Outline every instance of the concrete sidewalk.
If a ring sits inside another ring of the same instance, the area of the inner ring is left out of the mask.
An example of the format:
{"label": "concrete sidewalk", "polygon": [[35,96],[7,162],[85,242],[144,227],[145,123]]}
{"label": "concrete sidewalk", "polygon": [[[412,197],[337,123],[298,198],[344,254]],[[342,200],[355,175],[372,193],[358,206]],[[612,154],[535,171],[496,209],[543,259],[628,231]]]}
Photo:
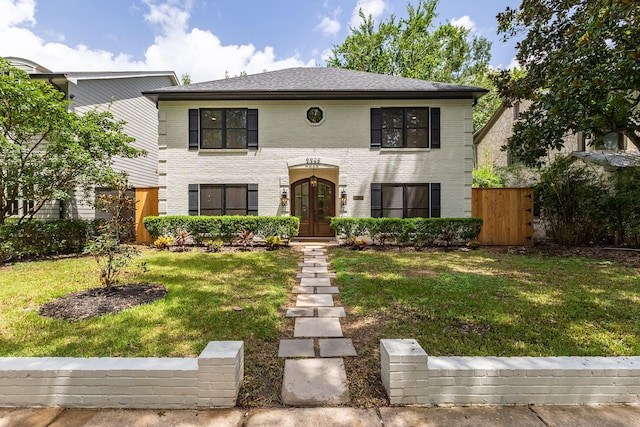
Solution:
{"label": "concrete sidewalk", "polygon": [[264,427],[268,426],[291,427],[423,427],[457,426],[524,427],[557,427],[570,426],[591,427],[640,426],[640,406],[532,406],[528,407],[463,407],[441,408],[391,407],[372,409],[338,408],[284,408],[262,409],[162,410],[76,409],[48,408],[43,409],[21,408],[0,408],[0,427],[109,427],[116,426],[139,427],[180,427],[199,426],[232,427]]}

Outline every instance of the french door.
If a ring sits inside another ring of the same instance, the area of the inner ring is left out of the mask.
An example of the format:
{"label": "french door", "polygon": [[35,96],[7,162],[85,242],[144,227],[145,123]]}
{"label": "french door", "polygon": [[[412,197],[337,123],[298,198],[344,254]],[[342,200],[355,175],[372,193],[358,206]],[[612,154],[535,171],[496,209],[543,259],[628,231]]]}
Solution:
{"label": "french door", "polygon": [[307,178],[297,181],[292,184],[291,192],[292,196],[291,207],[292,215],[300,218],[300,227],[299,236],[304,237],[329,237],[334,235],[333,229],[329,228],[331,217],[335,216],[335,184],[329,181],[319,178],[312,180],[312,178]]}

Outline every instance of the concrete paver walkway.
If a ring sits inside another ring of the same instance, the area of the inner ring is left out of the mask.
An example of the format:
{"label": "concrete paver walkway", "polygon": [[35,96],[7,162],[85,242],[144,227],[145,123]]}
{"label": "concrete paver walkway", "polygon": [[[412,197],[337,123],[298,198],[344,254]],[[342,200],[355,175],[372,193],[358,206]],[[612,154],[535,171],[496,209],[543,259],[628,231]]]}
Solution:
{"label": "concrete paver walkway", "polygon": [[339,293],[339,288],[331,285],[331,278],[336,276],[330,269],[331,265],[324,247],[319,245],[308,245],[303,249],[304,261],[298,264],[300,270],[297,274],[300,283],[291,290],[296,296],[296,307],[288,309],[286,316],[294,319],[294,339],[280,340],[279,357],[286,358],[282,391],[282,402],[288,405],[302,406],[338,405],[348,403],[349,399],[346,373],[343,357],[352,357],[358,355],[351,340],[343,337],[340,319],[346,316],[344,308],[335,306],[333,296]]}

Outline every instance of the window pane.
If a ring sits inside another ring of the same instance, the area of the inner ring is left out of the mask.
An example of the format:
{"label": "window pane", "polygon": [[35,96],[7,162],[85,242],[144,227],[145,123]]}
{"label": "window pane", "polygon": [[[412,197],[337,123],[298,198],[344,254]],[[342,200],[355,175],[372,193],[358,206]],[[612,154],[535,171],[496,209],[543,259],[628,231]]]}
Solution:
{"label": "window pane", "polygon": [[222,148],[222,130],[207,129],[203,129],[201,133],[201,148]]}
{"label": "window pane", "polygon": [[406,205],[408,209],[418,209],[418,208],[428,210],[428,186],[424,185],[407,185],[406,190]]}
{"label": "window pane", "polygon": [[407,110],[407,128],[428,128],[429,124],[429,112],[428,108],[411,108]]}
{"label": "window pane", "polygon": [[384,185],[382,188],[382,204],[383,210],[388,209],[400,209],[400,213],[402,216],[403,202],[403,186],[396,186]]}
{"label": "window pane", "polygon": [[247,211],[247,186],[226,186],[225,190],[226,194],[225,201],[226,202],[225,207],[226,207],[225,212],[226,215],[246,215]]}
{"label": "window pane", "polygon": [[402,129],[404,125],[403,124],[403,109],[399,108],[384,108],[382,111],[382,129]]}
{"label": "window pane", "polygon": [[332,205],[333,199],[331,186],[324,183],[320,182],[317,188],[317,220],[326,220],[332,218],[333,209]]}
{"label": "window pane", "polygon": [[408,209],[407,212],[407,218],[418,218],[416,217],[423,218],[428,218],[429,214],[427,209]]}
{"label": "window pane", "polygon": [[382,215],[383,217],[396,218],[403,218],[403,210],[401,209],[383,209],[382,211]]}
{"label": "window pane", "polygon": [[295,187],[294,188],[294,212],[295,216],[299,217],[301,221],[309,221],[309,182],[305,182]]}
{"label": "window pane", "polygon": [[616,132],[612,132],[605,135],[599,140],[597,141],[596,145],[596,149],[601,150],[618,150],[623,149],[622,145],[622,141],[621,134]]}
{"label": "window pane", "polygon": [[201,109],[201,129],[221,129],[223,125],[222,116],[222,110],[208,109]]}
{"label": "window pane", "polygon": [[414,148],[428,148],[428,133],[427,129],[407,129],[407,147]]}
{"label": "window pane", "polygon": [[237,148],[241,149],[243,148],[247,148],[247,132],[245,128],[240,130],[227,130],[227,144],[226,148]]}
{"label": "window pane", "polygon": [[382,136],[381,147],[386,148],[391,148],[402,147],[402,129],[388,129],[382,131]]}
{"label": "window pane", "polygon": [[222,198],[223,190],[222,186],[216,185],[200,185],[200,215],[222,215]]}
{"label": "window pane", "polygon": [[227,128],[246,129],[247,125],[247,110],[240,109],[238,110],[226,110],[226,114]]}

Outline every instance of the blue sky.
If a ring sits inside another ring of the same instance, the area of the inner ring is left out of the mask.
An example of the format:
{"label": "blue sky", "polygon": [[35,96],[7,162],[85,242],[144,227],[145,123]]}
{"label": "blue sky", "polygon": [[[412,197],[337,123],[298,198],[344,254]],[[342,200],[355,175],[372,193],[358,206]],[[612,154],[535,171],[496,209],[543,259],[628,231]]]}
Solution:
{"label": "blue sky", "polygon": [[[394,14],[399,17],[405,16],[407,3],[417,4],[417,0],[95,0],[0,0],[0,56],[16,56],[30,59],[54,71],[129,70],[172,70],[179,76],[188,72],[194,82],[210,80],[236,75],[243,71],[252,73],[294,66],[322,66],[332,46],[343,43],[351,27],[358,24],[357,10],[361,8],[379,22]],[[441,22],[448,21],[471,28],[473,34],[484,36],[493,42],[492,62],[493,67],[507,68],[512,66],[515,53],[515,42],[503,43],[496,33],[496,15],[508,6],[517,7],[519,0],[440,0],[437,11]]]}

